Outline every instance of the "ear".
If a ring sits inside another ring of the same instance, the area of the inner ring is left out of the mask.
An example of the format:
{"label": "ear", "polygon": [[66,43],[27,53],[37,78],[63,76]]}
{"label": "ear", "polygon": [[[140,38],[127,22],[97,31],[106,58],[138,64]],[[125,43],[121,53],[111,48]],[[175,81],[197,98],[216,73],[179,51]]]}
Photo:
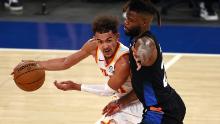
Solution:
{"label": "ear", "polygon": [[151,19],[152,18],[148,16],[147,18],[143,19],[143,24],[144,26],[149,25],[149,23]]}
{"label": "ear", "polygon": [[147,24],[148,26],[148,21],[146,20],[144,20],[143,22],[144,28]]}
{"label": "ear", "polygon": [[146,20],[148,24],[152,22],[154,17],[153,15],[148,15],[147,20]]}

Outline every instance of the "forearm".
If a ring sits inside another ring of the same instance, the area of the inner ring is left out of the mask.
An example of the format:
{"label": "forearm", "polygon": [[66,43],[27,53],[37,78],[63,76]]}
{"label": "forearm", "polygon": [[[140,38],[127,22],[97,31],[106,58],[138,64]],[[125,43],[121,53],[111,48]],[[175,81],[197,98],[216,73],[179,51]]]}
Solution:
{"label": "forearm", "polygon": [[138,99],[133,89],[132,91],[127,94],[119,99],[118,98],[118,102],[117,100],[118,104],[121,104],[119,105],[123,107],[128,105],[132,102]]}
{"label": "forearm", "polygon": [[62,58],[51,59],[46,61],[38,61],[39,65],[46,70],[50,71],[63,70],[67,69],[71,67],[79,62],[83,59],[89,56],[91,54],[89,54],[84,51],[81,50],[77,51],[77,52],[66,57]]}
{"label": "forearm", "polygon": [[37,61],[37,62],[44,70],[53,71],[60,70],[64,70],[65,69],[63,65],[63,64],[65,60],[65,58],[55,58],[57,59],[52,59],[44,61]]}
{"label": "forearm", "polygon": [[107,83],[105,84],[95,84],[97,85],[93,84],[83,84],[81,85],[81,89],[79,90],[86,92],[94,94],[101,96],[110,96],[114,95],[114,94],[116,91],[110,88]]}

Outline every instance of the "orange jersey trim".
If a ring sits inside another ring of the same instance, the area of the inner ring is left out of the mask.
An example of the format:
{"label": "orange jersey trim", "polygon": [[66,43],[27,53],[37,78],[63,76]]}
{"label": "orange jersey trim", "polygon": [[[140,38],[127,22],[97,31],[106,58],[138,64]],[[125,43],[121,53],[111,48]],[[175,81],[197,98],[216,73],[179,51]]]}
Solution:
{"label": "orange jersey trim", "polygon": [[95,62],[98,63],[98,47],[97,45],[95,57]]}

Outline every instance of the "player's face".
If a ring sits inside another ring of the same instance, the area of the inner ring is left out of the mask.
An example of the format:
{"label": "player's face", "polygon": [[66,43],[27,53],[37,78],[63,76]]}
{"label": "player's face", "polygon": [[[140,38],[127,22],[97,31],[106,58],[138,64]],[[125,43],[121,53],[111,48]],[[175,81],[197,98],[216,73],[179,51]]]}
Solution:
{"label": "player's face", "polygon": [[119,34],[115,33],[117,34],[112,33],[112,31],[110,31],[106,33],[102,33],[96,32],[95,34],[95,38],[98,42],[98,46],[99,48],[102,52],[105,58],[108,59],[112,57],[113,57],[114,54],[116,50],[117,46],[118,43],[117,43],[119,36]]}
{"label": "player's face", "polygon": [[126,35],[136,37],[134,36],[138,36],[141,32],[141,26],[143,22],[141,16],[137,13],[133,11],[129,11],[129,9],[126,13],[126,15],[124,23],[124,28]]}

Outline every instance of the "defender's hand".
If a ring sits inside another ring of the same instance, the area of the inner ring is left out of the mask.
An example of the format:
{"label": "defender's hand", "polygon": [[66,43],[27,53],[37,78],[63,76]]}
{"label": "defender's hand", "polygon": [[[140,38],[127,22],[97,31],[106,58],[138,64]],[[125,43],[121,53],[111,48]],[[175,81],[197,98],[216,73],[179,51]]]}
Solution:
{"label": "defender's hand", "polygon": [[105,116],[110,116],[120,111],[122,107],[119,103],[116,102],[118,101],[114,101],[110,102],[107,106],[104,107],[102,115],[103,114],[104,115],[105,113]]}

